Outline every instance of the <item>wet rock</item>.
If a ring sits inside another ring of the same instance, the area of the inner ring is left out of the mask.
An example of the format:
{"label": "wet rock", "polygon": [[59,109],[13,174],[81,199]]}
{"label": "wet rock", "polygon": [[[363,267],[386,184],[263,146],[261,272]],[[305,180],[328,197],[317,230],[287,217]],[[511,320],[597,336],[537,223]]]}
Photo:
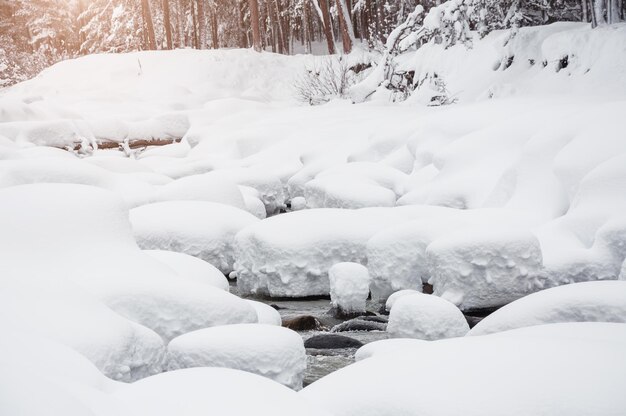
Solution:
{"label": "wet rock", "polygon": [[270,306],[276,310],[282,310],[287,309],[289,308],[282,307],[276,304],[272,304],[268,305]]}
{"label": "wet rock", "polygon": [[465,318],[470,328],[472,328],[477,325],[480,321],[484,319],[484,317],[474,316],[469,315],[465,315]]}
{"label": "wet rock", "polygon": [[371,315],[362,316],[358,317],[358,319],[366,321],[377,322],[386,324],[388,321],[388,317],[384,316],[380,316],[373,314]]}
{"label": "wet rock", "polygon": [[308,315],[303,315],[292,318],[283,320],[282,326],[297,331],[318,330],[323,328],[323,326],[319,320],[316,317]]}
{"label": "wet rock", "polygon": [[357,318],[344,322],[333,327],[330,332],[337,332],[360,331],[385,331],[387,326],[385,323],[370,321],[362,319]]}
{"label": "wet rock", "polygon": [[311,337],[304,342],[305,348],[324,349],[356,348],[363,346],[363,343],[355,339],[341,335],[329,334],[322,334]]}

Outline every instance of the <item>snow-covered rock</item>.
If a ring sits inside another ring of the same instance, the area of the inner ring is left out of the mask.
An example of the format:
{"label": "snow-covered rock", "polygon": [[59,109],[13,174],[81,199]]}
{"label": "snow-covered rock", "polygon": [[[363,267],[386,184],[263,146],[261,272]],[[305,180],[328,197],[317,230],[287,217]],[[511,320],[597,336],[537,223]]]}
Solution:
{"label": "snow-covered rock", "polygon": [[301,389],[306,367],[306,354],[302,339],[297,333],[289,329],[273,325],[253,324],[242,324],[240,325],[227,325],[190,332],[172,340],[168,346],[168,370],[195,367],[223,367],[241,370],[257,374],[271,379],[293,389]]}
{"label": "snow-covered rock", "polygon": [[429,341],[411,338],[396,338],[392,339],[387,339],[375,341],[367,344],[358,349],[355,355],[355,361],[361,361],[367,358],[380,355],[392,355],[402,353],[409,352],[415,348],[420,346],[421,343],[429,342]]}
{"label": "snow-covered rock", "polygon": [[300,415],[305,416],[326,416],[331,415],[316,404],[309,402],[290,389],[266,378],[246,372],[223,368],[193,368],[169,372],[148,378],[132,384],[126,389],[115,392],[113,397],[124,411],[123,416],[138,415],[169,416],[174,415],[199,416],[216,413],[237,415],[284,416]]}
{"label": "snow-covered rock", "polygon": [[158,261],[166,265],[183,278],[196,283],[206,284],[229,292],[229,284],[227,279],[223,273],[215,267],[209,263],[196,257],[191,256],[187,254],[172,251],[160,250],[144,250],[144,252]]}
{"label": "snow-covered rock", "polygon": [[553,323],[576,322],[613,322],[626,323],[626,282],[620,281],[597,281],[571,284],[544,290],[524,297],[503,307],[486,317],[473,328],[468,335],[482,335],[524,327]]}
{"label": "snow-covered rock", "polygon": [[434,340],[464,336],[469,330],[469,326],[460,310],[453,304],[437,296],[415,293],[406,296],[402,296],[395,301],[390,311],[389,320],[387,327],[387,331],[392,338],[413,338],[427,340]]}
{"label": "snow-covered rock", "polygon": [[538,240],[532,233],[522,230],[484,228],[466,229],[441,237],[429,245],[426,252],[434,290],[434,294],[448,300],[463,309],[482,308],[503,305],[542,288],[544,284],[541,273],[542,263],[542,254]]}
{"label": "snow-covered rock", "polygon": [[0,189],[0,251],[8,255],[0,263],[0,275],[9,280],[47,279],[51,282],[69,280],[94,295],[115,312],[158,333],[166,341],[188,331],[222,324],[257,322],[255,310],[241,299],[222,290],[182,278],[173,270],[140,250],[133,238],[127,211],[123,201],[110,192],[94,187],[70,184],[35,184]]}
{"label": "snow-covered rock", "polygon": [[271,306],[261,302],[252,300],[246,299],[246,302],[254,308],[256,312],[259,325],[260,324],[264,324],[271,325],[282,326],[282,319],[280,313],[276,309]]}
{"label": "snow-covered rock", "polygon": [[263,220],[244,229],[236,236],[235,245],[237,260],[235,266],[237,273],[239,286],[243,294],[266,294],[277,297],[294,297],[324,295],[329,295],[328,271],[335,263],[346,262],[366,263],[366,243],[377,232],[386,227],[411,220],[425,210],[421,207],[402,207],[400,208],[374,208],[359,210],[325,209],[306,210],[293,212]]}
{"label": "snow-covered rock", "polygon": [[[626,325],[613,323],[577,323],[545,325],[478,337],[464,337],[438,341],[417,343],[402,353],[383,354],[366,359],[337,371],[308,386],[299,394],[309,400],[320,404],[336,416],[449,415],[461,412],[466,415],[505,414],[519,416],[543,414],[548,408],[551,415],[586,415],[618,416],[626,410],[626,399],[619,388],[626,382],[626,359],[623,352],[626,347]],[[382,389],[370,379],[372,374],[385,374],[386,388]]]}
{"label": "snow-covered rock", "polygon": [[330,293],[332,308],[336,308],[340,315],[346,315],[357,314],[365,312],[366,303],[369,293],[369,275],[366,267],[357,263],[344,262],[333,265],[329,270]]}
{"label": "snow-covered rock", "polygon": [[388,297],[385,303],[385,310],[389,312],[390,311],[397,300],[405,296],[422,293],[421,291],[410,289],[405,289],[395,292]]}
{"label": "snow-covered rock", "polygon": [[253,215],[243,210],[230,206],[218,203],[198,201],[171,201],[145,205],[130,210],[130,218],[136,240],[140,247],[144,249],[159,249],[185,253],[204,260],[213,265],[226,274],[232,272],[234,263],[233,248],[234,235],[243,228],[258,221]]}

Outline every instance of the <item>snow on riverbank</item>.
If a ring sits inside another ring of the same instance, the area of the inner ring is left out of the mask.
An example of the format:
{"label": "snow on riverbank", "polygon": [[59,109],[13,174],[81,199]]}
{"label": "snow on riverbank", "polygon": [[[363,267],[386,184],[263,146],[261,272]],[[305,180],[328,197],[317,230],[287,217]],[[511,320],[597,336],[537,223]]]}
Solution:
{"label": "snow on riverbank", "polygon": [[[341,99],[316,108],[295,103],[293,83],[317,57],[288,57],[249,51],[181,51],[91,56],[58,64],[32,80],[0,92],[0,326],[3,330],[0,358],[12,371],[0,374],[0,414],[23,408],[37,415],[44,409],[65,414],[189,414],[212,411],[270,414],[322,414],[304,398],[312,398],[334,415],[491,413],[535,414],[559,406],[552,414],[622,415],[626,406],[618,387],[625,385],[624,325],[600,323],[551,325],[454,340],[388,344],[373,356],[314,384],[298,395],[269,380],[232,370],[188,369],[151,377],[165,368],[165,345],[174,338],[200,352],[211,347],[185,333],[222,333],[228,324],[278,323],[277,313],[228,293],[223,272],[237,278],[242,293],[289,297],[330,294],[329,270],[338,263],[353,262],[368,267],[350,277],[368,279],[373,299],[383,302],[396,290],[432,288],[459,329],[444,336],[461,335],[467,329],[459,311],[497,307],[549,287],[590,280],[616,280],[626,265],[626,144],[622,119],[626,111],[626,24],[593,30],[581,24],[561,24],[525,30],[505,46],[502,31],[475,42],[473,50],[427,45],[404,60],[421,76],[438,72],[459,99],[458,104],[436,108],[422,105],[427,92],[418,92],[404,104],[393,104],[380,88],[371,102],[356,105]],[[37,403],[24,403],[24,394],[7,398],[1,392],[28,389],[30,377],[38,382],[32,389],[52,392]],[[129,139],[175,139],[181,142],[157,148],[130,149]],[[494,331],[521,326],[503,310],[492,317]],[[546,316],[525,316],[524,323],[551,323],[550,308],[569,303],[562,299],[544,306]],[[108,140],[123,143],[121,150],[91,150],[88,145]],[[297,388],[302,373],[298,373],[270,376]],[[433,322],[419,322],[406,318],[418,333]],[[144,380],[129,386],[103,378],[94,366],[108,377],[123,381]],[[362,300],[368,285],[352,282]],[[144,253],[139,247],[187,254]],[[242,356],[255,348],[252,337],[242,348]],[[595,309],[603,310],[602,297],[592,295]],[[29,364],[39,353],[49,365]],[[381,390],[371,375],[393,387]],[[60,150],[83,143],[80,152]],[[533,295],[517,303],[533,305]],[[72,371],[61,376],[64,363]]]}

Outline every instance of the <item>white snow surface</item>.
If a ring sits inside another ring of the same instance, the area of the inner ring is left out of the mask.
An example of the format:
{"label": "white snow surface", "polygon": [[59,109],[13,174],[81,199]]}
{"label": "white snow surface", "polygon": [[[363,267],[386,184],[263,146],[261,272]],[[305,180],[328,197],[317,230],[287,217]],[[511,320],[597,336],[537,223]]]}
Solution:
{"label": "white snow surface", "polygon": [[269,305],[265,303],[248,299],[245,301],[255,309],[257,315],[257,319],[259,324],[264,324],[271,325],[282,326],[282,319],[280,313],[276,309]]}
{"label": "white snow surface", "polygon": [[469,326],[462,312],[453,304],[435,295],[428,295],[421,293],[416,293],[398,297],[391,307],[387,331],[392,338],[413,338],[425,340],[434,340],[465,336],[469,330]]}
{"label": "white snow surface", "polygon": [[331,305],[346,314],[363,313],[366,309],[366,303],[369,293],[369,275],[366,267],[357,263],[344,262],[333,265],[329,270],[329,274]]}
{"label": "white snow surface", "polygon": [[183,278],[198,283],[206,284],[229,292],[229,284],[225,275],[218,269],[207,262],[195,257],[182,253],[172,251],[160,250],[145,250],[145,253],[168,266]]}
{"label": "white snow surface", "polygon": [[[576,323],[544,325],[484,336],[456,338],[430,342],[417,342],[387,354],[378,354],[337,371],[305,388],[299,394],[308,399],[320,404],[337,416],[402,415],[436,416],[462,413],[468,415],[503,414],[515,416],[549,414],[557,416],[590,414],[606,416],[619,416],[626,410],[626,401],[620,389],[626,381],[626,359],[623,353],[626,343],[626,325],[614,323]],[[385,374],[385,389],[371,381],[371,374]]]}
{"label": "white snow surface", "polygon": [[293,389],[301,389],[306,367],[306,354],[303,341],[299,334],[289,329],[274,325],[252,324],[242,324],[238,325],[228,325],[198,330],[179,336],[168,343],[168,370],[195,367],[223,367],[251,372],[271,379]]}
{"label": "white snow surface", "polygon": [[519,299],[503,307],[486,317],[473,328],[468,335],[484,335],[518,328],[552,323],[569,322],[613,322],[626,323],[626,281],[599,281],[576,283],[557,287],[538,292]]}
{"label": "white snow surface", "polygon": [[259,219],[244,210],[223,204],[201,201],[168,201],[141,206],[130,211],[130,218],[135,238],[140,247],[147,250],[155,249],[172,251],[184,253],[201,259],[213,265],[225,274],[230,273],[233,269],[234,258],[233,253],[233,242],[235,234],[243,228],[257,221]]}

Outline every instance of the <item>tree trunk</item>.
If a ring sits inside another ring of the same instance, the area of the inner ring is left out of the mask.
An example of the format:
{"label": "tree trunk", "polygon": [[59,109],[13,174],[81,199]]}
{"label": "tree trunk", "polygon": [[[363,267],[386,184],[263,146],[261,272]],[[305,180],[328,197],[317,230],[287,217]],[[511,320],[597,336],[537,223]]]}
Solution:
{"label": "tree trunk", "polygon": [[262,48],[260,31],[259,24],[259,9],[257,0],[249,0],[250,15],[252,31],[252,41],[254,49],[258,52],[261,52]]}
{"label": "tree trunk", "polygon": [[198,43],[199,49],[205,49],[207,44],[206,29],[206,18],[204,4],[205,0],[196,0],[197,6],[197,13],[198,33],[199,41]]}
{"label": "tree trunk", "polygon": [[352,28],[352,24],[345,0],[336,0],[337,9],[339,18],[339,23],[342,36],[343,50],[345,54],[349,54],[352,49],[354,38],[354,33]]}
{"label": "tree trunk", "polygon": [[605,0],[592,0],[593,2],[593,14],[595,18],[595,22],[594,27],[607,23],[604,17],[604,10]]}
{"label": "tree trunk", "polygon": [[324,33],[327,43],[328,51],[330,55],[335,54],[335,48],[334,37],[332,29],[332,23],[327,0],[312,0],[313,4],[317,11],[321,21]]}
{"label": "tree trunk", "polygon": [[172,37],[171,23],[170,12],[170,7],[169,0],[163,0],[162,6],[163,8],[163,23],[165,31],[166,39],[166,47],[169,51],[173,48]]}
{"label": "tree trunk", "polygon": [[218,49],[219,47],[218,30],[217,11],[213,8],[210,13],[211,23],[211,29],[212,45],[213,49]]}
{"label": "tree trunk", "polygon": [[247,29],[245,25],[244,10],[245,4],[245,0],[237,0],[238,2],[239,19],[240,37],[240,48],[248,48],[248,42]]}
{"label": "tree trunk", "polygon": [[588,21],[589,23],[588,8],[588,0],[581,0],[581,6],[582,14],[581,12],[582,21],[587,23]]}
{"label": "tree trunk", "polygon": [[144,23],[144,29],[146,34],[147,46],[149,50],[156,50],[156,44],[154,28],[149,2],[148,0],[142,0],[142,12]]}

